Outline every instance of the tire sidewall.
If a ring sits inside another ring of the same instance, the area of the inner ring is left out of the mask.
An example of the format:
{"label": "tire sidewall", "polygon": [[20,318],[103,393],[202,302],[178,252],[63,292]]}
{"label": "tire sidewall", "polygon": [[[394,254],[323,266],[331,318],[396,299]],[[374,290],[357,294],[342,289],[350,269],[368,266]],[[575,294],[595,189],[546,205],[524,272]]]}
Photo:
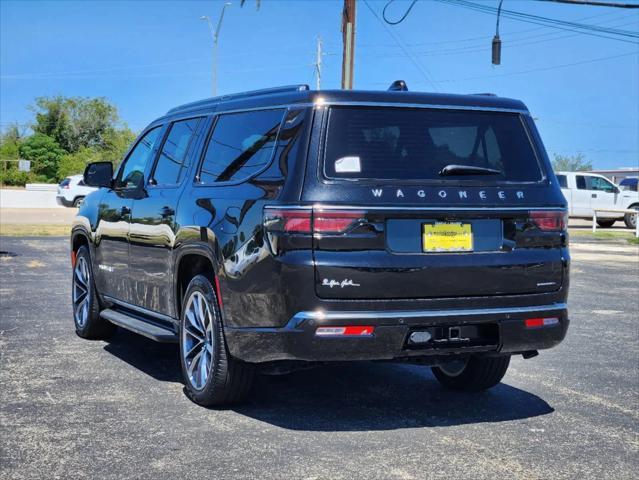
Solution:
{"label": "tire sidewall", "polygon": [[[197,275],[190,282],[184,295],[181,311],[179,327],[179,339],[180,361],[184,384],[188,396],[197,403],[201,404],[205,403],[213,396],[220,378],[226,376],[225,366],[227,357],[221,320],[221,314],[216,294],[210,281],[202,275]],[[202,294],[212,315],[214,344],[211,365],[207,380],[203,388],[199,390],[192,386],[188,376],[184,355],[182,338],[186,316],[186,306],[190,297],[195,292]]]}

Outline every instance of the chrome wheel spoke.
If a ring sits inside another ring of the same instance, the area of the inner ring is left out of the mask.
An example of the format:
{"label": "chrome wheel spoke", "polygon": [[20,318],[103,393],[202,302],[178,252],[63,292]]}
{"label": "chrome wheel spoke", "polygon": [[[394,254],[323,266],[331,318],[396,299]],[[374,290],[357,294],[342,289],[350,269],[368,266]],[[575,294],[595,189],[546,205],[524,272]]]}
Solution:
{"label": "chrome wheel spoke", "polygon": [[194,372],[199,364],[200,360],[201,362],[202,351],[200,350],[193,358],[191,361],[190,365],[188,367],[188,374],[191,379],[195,382],[197,383],[194,377]]}
{"label": "chrome wheel spoke", "polygon": [[195,341],[189,350],[184,353],[185,358],[190,358],[194,352],[195,352],[201,349],[204,342],[204,341],[205,340],[201,339]]}
{"label": "chrome wheel spoke", "polygon": [[203,338],[204,336],[204,332],[201,328],[197,319],[196,318],[196,314],[191,310],[187,310],[186,315],[190,325],[189,326],[189,331],[197,332],[198,336],[198,338]]}

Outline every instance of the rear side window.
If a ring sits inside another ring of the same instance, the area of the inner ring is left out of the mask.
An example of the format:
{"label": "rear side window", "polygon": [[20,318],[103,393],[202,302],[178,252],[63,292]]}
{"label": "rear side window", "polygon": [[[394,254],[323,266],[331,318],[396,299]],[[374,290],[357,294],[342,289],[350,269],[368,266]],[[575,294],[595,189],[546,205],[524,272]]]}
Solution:
{"label": "rear side window", "polygon": [[158,185],[175,185],[179,184],[186,173],[189,166],[187,159],[187,151],[198,125],[200,119],[196,118],[173,123],[163,146],[152,176],[154,183]]}
{"label": "rear side window", "polygon": [[[401,108],[369,108],[333,107],[330,111],[325,147],[324,172],[327,178],[409,180],[455,180],[466,179],[490,181],[539,182],[543,176],[531,142],[519,115],[498,112],[438,110]],[[488,175],[468,174],[440,175],[441,169],[451,165],[483,168],[499,171]]]}
{"label": "rear side window", "polygon": [[221,115],[218,119],[209,140],[199,174],[199,180],[203,183],[212,183],[234,181],[239,181],[248,178],[262,170],[268,165],[271,160],[279,129],[285,110],[265,110]]}
{"label": "rear side window", "polygon": [[567,188],[567,179],[566,175],[556,175],[557,179],[561,188]]}
{"label": "rear side window", "polygon": [[63,179],[59,184],[59,187],[64,187],[69,185],[71,179],[67,177],[68,178]]}
{"label": "rear side window", "polygon": [[576,177],[576,181],[577,189],[584,190],[588,189],[587,188],[586,176],[578,175]]}

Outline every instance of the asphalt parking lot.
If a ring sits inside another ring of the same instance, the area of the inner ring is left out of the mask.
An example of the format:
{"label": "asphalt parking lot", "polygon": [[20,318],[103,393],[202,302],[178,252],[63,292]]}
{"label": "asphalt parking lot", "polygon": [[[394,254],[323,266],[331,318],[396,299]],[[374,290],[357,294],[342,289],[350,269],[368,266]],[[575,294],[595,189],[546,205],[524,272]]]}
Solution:
{"label": "asphalt parking lot", "polygon": [[356,479],[471,478],[475,479],[636,478],[639,462],[639,255],[637,246],[580,242],[574,245],[570,302],[572,325],[565,343],[530,360],[514,359],[502,385],[480,394],[457,394],[442,390],[428,368],[377,363],[318,368],[280,377],[260,377],[250,403],[228,410],[210,410],[192,404],[183,393],[176,346],[159,344],[120,330],[110,342],[82,340],[75,335],[71,316],[68,241],[63,238],[0,238],[0,386],[0,478],[173,478]]}

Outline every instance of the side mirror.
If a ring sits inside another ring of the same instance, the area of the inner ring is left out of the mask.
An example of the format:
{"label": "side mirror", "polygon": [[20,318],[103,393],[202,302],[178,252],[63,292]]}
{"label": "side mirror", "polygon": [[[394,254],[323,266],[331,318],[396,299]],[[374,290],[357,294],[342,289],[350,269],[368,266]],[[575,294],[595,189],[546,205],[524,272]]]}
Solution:
{"label": "side mirror", "polygon": [[84,182],[87,186],[98,187],[111,187],[113,174],[113,166],[111,162],[94,162],[87,165],[84,172],[83,178]]}

